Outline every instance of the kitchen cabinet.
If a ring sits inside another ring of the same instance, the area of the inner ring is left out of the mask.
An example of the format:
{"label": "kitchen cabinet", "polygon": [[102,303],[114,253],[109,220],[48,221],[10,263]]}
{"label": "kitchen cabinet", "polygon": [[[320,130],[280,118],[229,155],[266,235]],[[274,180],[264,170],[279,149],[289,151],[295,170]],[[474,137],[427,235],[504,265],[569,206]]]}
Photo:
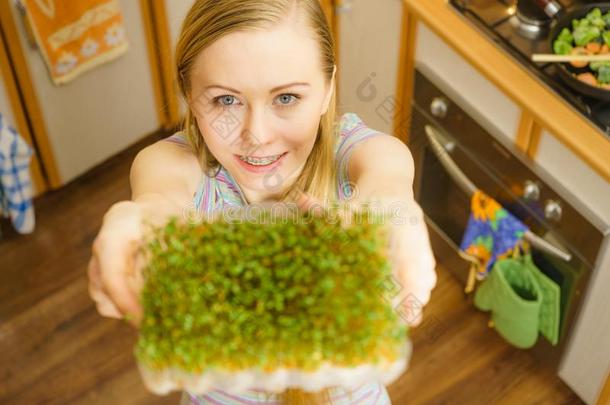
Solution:
{"label": "kitchen cabinet", "polygon": [[16,122],[11,103],[6,86],[8,80],[0,71],[0,112],[5,122],[10,124],[14,126],[15,121]]}
{"label": "kitchen cabinet", "polygon": [[[610,142],[598,127],[586,120],[567,103],[520,63],[506,52],[493,41],[485,37],[482,31],[476,28],[473,23],[460,14],[445,0],[429,0],[425,2],[410,0],[401,0],[405,7],[403,15],[403,39],[401,49],[401,65],[406,67],[399,70],[401,99],[407,106],[412,80],[412,66],[414,62],[413,50],[417,24],[425,23],[440,37],[480,73],[493,83],[506,95],[516,102],[523,110],[520,128],[531,128],[532,116],[544,127],[550,129],[558,139],[610,183],[610,165],[608,159],[610,152]],[[518,143],[525,151],[535,137],[525,131],[518,133]],[[406,107],[402,112],[402,117],[397,117],[397,124],[407,112]]]}
{"label": "kitchen cabinet", "polygon": [[[610,318],[607,311],[608,302],[606,288],[610,282],[610,249],[606,246],[606,254],[599,259],[599,270],[592,281],[592,286],[585,300],[570,349],[565,354],[559,375],[584,398],[595,398],[600,389],[600,384],[605,380],[610,362],[610,346],[607,341],[610,334]],[[606,222],[610,224],[610,188],[604,179],[559,142],[548,130],[542,130],[534,159],[543,169],[550,173],[563,186],[582,198],[582,202]]]}
{"label": "kitchen cabinet", "polygon": [[[167,18],[170,44],[171,44],[171,52],[170,54],[172,62],[173,60],[174,51],[178,40],[183,20],[195,0],[164,0]],[[175,102],[177,106],[179,117],[183,117],[187,110],[187,106],[183,99],[180,95],[177,86],[174,88]],[[172,70],[174,67],[172,64],[171,66]]]}
{"label": "kitchen cabinet", "polygon": [[458,54],[447,45],[444,41],[424,24],[417,24],[415,55],[416,64],[423,69],[430,71],[441,83],[437,83],[454,98],[462,100],[461,106],[471,115],[489,132],[493,135],[511,142],[516,140],[521,111],[520,107],[503,93],[492,83],[484,77]]}
{"label": "kitchen cabinet", "polygon": [[[572,341],[563,359],[559,375],[575,392],[589,404],[605,405],[610,396],[610,377],[609,373],[610,357],[610,346],[609,342],[610,330],[610,317],[608,313],[609,303],[607,289],[610,284],[610,248],[606,245],[605,254],[600,259],[599,267],[600,269],[593,280],[578,321]],[[607,391],[603,395],[604,383]]]}
{"label": "kitchen cabinet", "polygon": [[[522,111],[520,107],[483,76],[423,23],[417,25],[415,60],[418,67],[432,73],[439,81],[438,85],[455,98],[463,100],[461,106],[489,132],[499,138],[517,144]],[[527,152],[531,158],[554,177],[560,184],[576,194],[583,197],[582,201],[606,222],[610,224],[610,188],[605,180],[565,146],[549,130],[541,130],[536,137],[536,145]],[[542,124],[536,124],[537,128]]]}
{"label": "kitchen cabinet", "polygon": [[[594,270],[572,333],[557,373],[586,403],[594,404],[598,400],[610,366],[610,347],[607,342],[610,334],[610,318],[606,315],[610,300],[604,291],[610,279],[610,238],[607,231],[610,223],[610,165],[607,139],[532,75],[466,21],[443,0],[402,0],[405,7],[403,17],[403,31],[398,91],[400,105],[410,106],[413,73],[416,66],[437,78],[439,86],[460,100],[481,125],[499,140],[511,143],[523,152],[522,159],[536,169],[546,172],[557,184],[555,189],[570,197],[570,204],[588,212],[587,216],[605,230],[603,242],[594,264]],[[395,122],[400,123],[409,111],[405,107]],[[521,186],[515,183],[515,192]]]}
{"label": "kitchen cabinet", "polygon": [[51,81],[41,54],[29,41],[24,20],[14,1],[3,0],[0,4],[0,11],[3,33],[7,39],[9,57],[17,73],[15,79],[23,98],[24,109],[37,145],[37,152],[41,159],[49,187],[54,188],[63,185],[149,134],[159,129],[161,125],[153,70],[157,69],[149,55],[148,38],[143,14],[145,1],[139,2],[120,0],[129,49],[126,53],[117,59],[86,72],[65,85],[55,86]]}
{"label": "kitchen cabinet", "polygon": [[[15,80],[14,73],[11,68],[7,51],[4,40],[0,37],[0,113],[2,114],[5,126],[10,126],[16,130],[30,146],[35,151],[30,130],[27,124],[26,115],[21,102]],[[30,170],[33,196],[41,195],[47,188],[46,182],[43,176],[41,162],[38,154],[34,153],[31,158]]]}
{"label": "kitchen cabinet", "polygon": [[606,181],[573,153],[557,140],[555,136],[547,130],[542,130],[533,159],[544,169],[548,172],[564,187],[582,198],[582,202],[606,222],[610,224],[610,187]]}

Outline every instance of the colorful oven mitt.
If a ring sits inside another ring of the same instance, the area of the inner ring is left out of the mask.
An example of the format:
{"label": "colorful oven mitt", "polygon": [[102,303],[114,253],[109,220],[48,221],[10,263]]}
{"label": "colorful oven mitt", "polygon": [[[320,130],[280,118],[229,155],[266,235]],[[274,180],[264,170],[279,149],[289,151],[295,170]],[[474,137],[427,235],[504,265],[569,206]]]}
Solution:
{"label": "colorful oven mitt", "polygon": [[475,275],[477,280],[483,280],[498,259],[511,256],[515,248],[521,241],[528,227],[511,214],[493,199],[478,189],[471,198],[471,212],[468,222],[460,247],[460,255],[472,263],[465,292],[468,293],[474,291]]}

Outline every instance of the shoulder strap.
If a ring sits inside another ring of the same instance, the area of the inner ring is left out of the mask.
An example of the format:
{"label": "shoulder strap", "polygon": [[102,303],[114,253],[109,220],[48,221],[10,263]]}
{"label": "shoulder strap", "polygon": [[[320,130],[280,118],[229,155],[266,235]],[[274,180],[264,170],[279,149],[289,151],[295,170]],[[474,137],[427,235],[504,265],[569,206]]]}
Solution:
{"label": "shoulder strap", "polygon": [[[212,215],[214,211],[221,209],[225,206],[230,205],[237,206],[241,205],[242,198],[240,197],[241,191],[233,179],[223,167],[215,177],[210,177],[205,172],[194,196],[193,202],[199,214],[208,215]],[[162,140],[173,143],[185,147],[190,148],[190,144],[181,130]]]}
{"label": "shoulder strap", "polygon": [[179,131],[168,137],[162,140],[162,141],[169,142],[190,148],[190,145],[186,137],[182,131]]}
{"label": "shoulder strap", "polygon": [[361,120],[359,116],[354,113],[345,113],[340,120],[340,131],[335,150],[335,156],[337,175],[337,191],[339,199],[348,199],[352,196],[353,186],[349,180],[347,171],[349,159],[355,145],[364,140],[377,135],[388,135],[382,132],[377,131],[370,128]]}
{"label": "shoulder strap", "polygon": [[216,211],[228,207],[240,207],[246,205],[246,200],[239,186],[225,168],[222,166],[219,172],[215,177],[210,177],[204,174],[202,181],[197,192],[194,197],[194,204],[197,209],[198,213],[206,216],[210,216]]}

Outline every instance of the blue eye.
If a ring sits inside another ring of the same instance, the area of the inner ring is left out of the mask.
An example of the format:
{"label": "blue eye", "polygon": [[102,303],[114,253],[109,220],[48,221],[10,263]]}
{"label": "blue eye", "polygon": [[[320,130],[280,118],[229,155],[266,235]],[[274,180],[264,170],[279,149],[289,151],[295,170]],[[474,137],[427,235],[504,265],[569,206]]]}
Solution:
{"label": "blue eye", "polygon": [[[213,98],[213,101],[215,105],[219,105],[223,107],[229,107],[235,105],[236,98],[234,96],[230,95],[224,95]],[[231,101],[235,101],[232,104]]]}
{"label": "blue eye", "polygon": [[[279,106],[284,107],[288,107],[292,106],[297,103],[295,102],[301,98],[301,97],[295,94],[282,94],[276,99],[280,100]],[[292,103],[289,102],[292,100],[296,100]]]}
{"label": "blue eye", "polygon": [[[286,93],[288,94],[281,94],[275,99],[280,101],[277,104],[281,107],[290,107],[295,105],[297,100],[301,98],[299,95]],[[230,107],[234,106],[238,104],[236,97],[231,95],[224,95],[213,98],[213,104],[223,107]]]}

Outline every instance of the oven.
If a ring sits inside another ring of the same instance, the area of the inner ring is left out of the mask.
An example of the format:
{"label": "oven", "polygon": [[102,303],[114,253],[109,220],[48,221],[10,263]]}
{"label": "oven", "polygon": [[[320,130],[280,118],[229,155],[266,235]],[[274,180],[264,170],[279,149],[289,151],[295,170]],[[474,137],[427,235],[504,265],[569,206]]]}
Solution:
{"label": "oven", "polygon": [[[557,345],[552,345],[541,334],[535,346],[529,349],[540,360],[557,370],[570,337],[591,277],[596,270],[595,265],[608,230],[605,224],[533,161],[508,142],[489,133],[481,122],[467,105],[424,66],[418,66],[416,70],[409,142],[415,165],[414,193],[425,213],[434,252],[439,266],[447,270],[465,287],[470,264],[458,255],[458,250],[470,213],[470,192],[474,186],[493,198],[530,228],[529,238],[534,262],[542,271],[559,285],[561,292],[560,336]],[[472,300],[473,293],[467,296]]]}

